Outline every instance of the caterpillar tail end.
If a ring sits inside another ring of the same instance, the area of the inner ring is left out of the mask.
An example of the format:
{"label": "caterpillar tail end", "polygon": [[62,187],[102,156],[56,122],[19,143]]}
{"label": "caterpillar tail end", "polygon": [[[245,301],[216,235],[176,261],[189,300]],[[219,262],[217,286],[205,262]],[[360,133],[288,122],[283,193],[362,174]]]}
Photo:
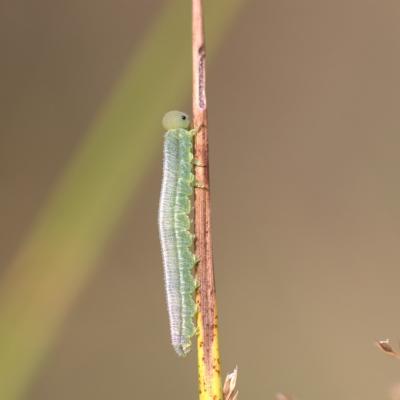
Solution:
{"label": "caterpillar tail end", "polygon": [[176,344],[173,344],[173,347],[175,351],[179,357],[186,357],[189,352],[190,352],[191,348],[191,343],[190,342],[188,343],[181,344],[183,343]]}

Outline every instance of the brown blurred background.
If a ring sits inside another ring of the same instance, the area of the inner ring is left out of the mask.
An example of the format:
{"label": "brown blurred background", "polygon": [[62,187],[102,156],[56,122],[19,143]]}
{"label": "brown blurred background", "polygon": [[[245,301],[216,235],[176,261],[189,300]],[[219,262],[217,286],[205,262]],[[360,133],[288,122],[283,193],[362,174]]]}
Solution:
{"label": "brown blurred background", "polygon": [[[390,359],[373,347],[374,340],[389,337],[396,343],[400,337],[399,307],[400,165],[400,5],[398,1],[349,0],[331,1],[307,0],[248,0],[208,67],[213,229],[223,368],[226,374],[238,363],[240,399],[272,399],[279,390],[303,400],[389,399],[389,389],[400,380],[400,362]],[[1,1],[0,6],[1,80],[0,195],[0,280],[14,257],[64,167],[153,20],[167,1],[134,0]],[[107,245],[92,278],[74,304],[48,356],[42,364],[25,398],[29,400],[110,399],[193,399],[197,398],[195,352],[185,360],[178,359],[170,347],[156,222],[161,170],[162,131],[160,126],[159,152]]]}

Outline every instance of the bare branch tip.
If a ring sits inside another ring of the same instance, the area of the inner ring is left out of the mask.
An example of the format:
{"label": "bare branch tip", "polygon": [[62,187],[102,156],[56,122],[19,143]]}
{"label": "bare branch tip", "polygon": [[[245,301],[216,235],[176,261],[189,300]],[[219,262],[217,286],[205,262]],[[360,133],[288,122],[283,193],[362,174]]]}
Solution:
{"label": "bare branch tip", "polygon": [[393,349],[393,348],[390,343],[390,340],[388,339],[384,339],[386,340],[380,340],[375,342],[375,345],[382,351],[386,354],[390,356],[400,359],[400,352]]}
{"label": "bare branch tip", "polygon": [[236,389],[237,375],[238,371],[238,367],[236,366],[233,372],[228,374],[226,377],[225,382],[223,388],[224,400],[237,400],[238,398],[238,392]]}

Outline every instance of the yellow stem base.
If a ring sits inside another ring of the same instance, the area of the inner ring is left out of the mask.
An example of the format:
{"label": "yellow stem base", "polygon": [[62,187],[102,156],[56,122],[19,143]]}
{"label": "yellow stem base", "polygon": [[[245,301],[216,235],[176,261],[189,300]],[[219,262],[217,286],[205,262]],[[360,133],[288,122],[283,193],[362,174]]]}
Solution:
{"label": "yellow stem base", "polygon": [[202,315],[201,311],[198,312],[197,318],[198,334],[197,341],[198,363],[199,395],[199,400],[223,400],[221,376],[221,367],[218,337],[218,319],[216,309],[212,329],[209,328],[212,333],[211,338],[207,339],[212,342],[208,344],[211,351],[208,352],[205,350],[207,347]]}

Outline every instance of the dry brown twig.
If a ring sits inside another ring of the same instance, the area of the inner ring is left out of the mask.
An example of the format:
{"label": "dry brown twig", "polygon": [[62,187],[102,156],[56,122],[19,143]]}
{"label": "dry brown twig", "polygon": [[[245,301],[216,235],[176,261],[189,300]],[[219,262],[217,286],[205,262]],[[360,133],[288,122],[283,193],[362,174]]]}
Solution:
{"label": "dry brown twig", "polygon": [[195,178],[197,183],[194,195],[194,216],[195,252],[198,262],[196,274],[196,278],[199,285],[196,295],[196,301],[198,309],[197,321],[198,333],[197,341],[199,390],[200,400],[222,400],[221,368],[218,341],[218,322],[216,302],[211,234],[210,209],[209,155],[208,150],[208,127],[206,89],[206,56],[203,11],[203,0],[192,0],[192,46],[193,68],[193,90],[192,97],[193,119],[193,127],[196,131],[194,142],[195,170]]}

